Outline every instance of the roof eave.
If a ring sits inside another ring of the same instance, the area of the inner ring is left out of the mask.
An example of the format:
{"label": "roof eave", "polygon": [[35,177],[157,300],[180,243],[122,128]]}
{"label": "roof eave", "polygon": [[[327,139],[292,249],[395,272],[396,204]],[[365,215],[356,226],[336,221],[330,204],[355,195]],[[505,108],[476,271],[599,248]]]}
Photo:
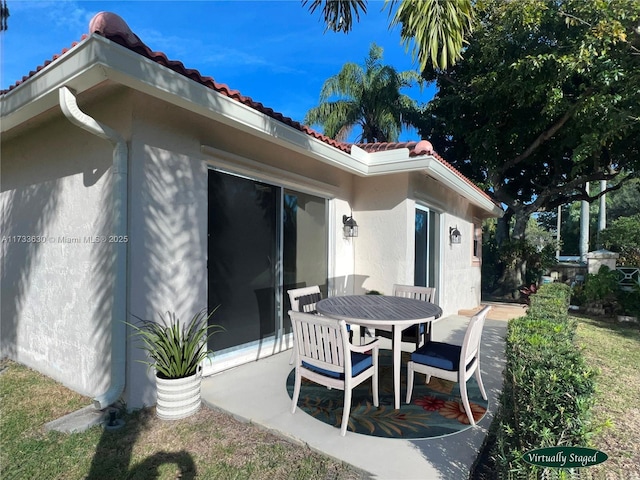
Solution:
{"label": "roof eave", "polygon": [[358,175],[367,175],[367,166],[361,160],[326,143],[233,99],[228,97],[115,43],[95,33],[20,85],[0,97],[0,107],[3,119],[0,129],[3,133],[27,122],[45,111],[58,107],[58,89],[63,86],[69,87],[78,95],[108,80],[144,93],[211,119],[253,134],[326,163]]}
{"label": "roof eave", "polygon": [[505,212],[480,190],[445,165],[433,155],[423,155],[409,156],[409,149],[403,148],[386,151],[368,153],[353,144],[352,149],[352,155],[357,157],[368,166],[367,171],[368,176],[399,173],[422,172],[436,179],[494,217],[502,217]]}
{"label": "roof eave", "polygon": [[439,181],[455,191],[475,205],[488,212],[490,216],[500,218],[504,215],[504,211],[494,202],[482,192],[455,173],[441,162],[433,159],[424,170],[426,174]]}

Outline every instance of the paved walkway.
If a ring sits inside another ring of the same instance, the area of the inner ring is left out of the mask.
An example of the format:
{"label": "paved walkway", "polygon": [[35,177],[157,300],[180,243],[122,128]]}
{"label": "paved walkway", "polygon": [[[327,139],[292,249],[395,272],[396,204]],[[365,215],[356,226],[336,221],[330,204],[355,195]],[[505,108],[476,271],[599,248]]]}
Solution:
{"label": "paved walkway", "polygon": [[[291,402],[284,385],[291,368],[289,364],[290,351],[235,368],[203,379],[202,396],[206,405],[226,412],[241,420],[257,424],[292,441],[307,445],[314,450],[350,464],[368,473],[370,478],[396,480],[408,479],[415,480],[463,479],[468,477],[469,471],[476,458],[494,414],[502,383],[502,371],[504,367],[504,341],[507,319],[523,315],[525,310],[521,305],[493,304],[494,308],[489,313],[483,334],[481,365],[485,387],[489,398],[489,410],[477,426],[454,435],[424,440],[398,440],[373,437],[347,432],[345,437],[340,437],[339,430],[316,420],[298,408],[293,416],[290,412]],[[469,316],[455,315],[439,321],[434,332],[434,340],[461,342]]]}

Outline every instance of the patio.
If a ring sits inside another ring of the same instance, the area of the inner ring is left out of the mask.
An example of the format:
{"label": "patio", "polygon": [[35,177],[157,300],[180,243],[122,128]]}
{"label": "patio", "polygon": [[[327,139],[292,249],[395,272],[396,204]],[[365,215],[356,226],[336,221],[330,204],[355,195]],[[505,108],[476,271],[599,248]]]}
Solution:
{"label": "patio", "polygon": [[[441,479],[466,478],[486,435],[494,415],[501,386],[504,363],[504,338],[508,319],[522,316],[525,311],[521,305],[494,304],[484,327],[482,342],[481,367],[489,401],[489,410],[477,426],[454,435],[424,440],[405,440],[378,438],[348,432],[344,438],[339,435],[339,430],[317,420],[298,409],[293,416],[290,412],[291,400],[285,388],[286,378],[292,368],[289,364],[290,352],[286,352],[205,378],[202,385],[202,397],[205,404],[212,408],[224,411],[239,419],[259,425],[290,440],[308,445],[312,449],[350,464],[369,473],[373,479]],[[438,323],[434,333],[434,341],[461,342],[468,319],[474,313],[465,311],[463,315],[449,316]]]}

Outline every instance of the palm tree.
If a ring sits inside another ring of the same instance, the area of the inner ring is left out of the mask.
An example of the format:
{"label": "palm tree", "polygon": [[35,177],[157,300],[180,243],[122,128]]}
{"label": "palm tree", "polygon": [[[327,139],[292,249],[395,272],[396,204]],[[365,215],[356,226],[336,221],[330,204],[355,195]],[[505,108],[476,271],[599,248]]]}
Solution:
{"label": "palm tree", "polygon": [[[412,56],[418,59],[421,71],[425,69],[430,60],[433,68],[444,70],[461,58],[462,49],[472,30],[474,15],[472,0],[385,0],[385,7],[391,11],[396,4],[398,7],[390,23],[390,27],[401,24],[401,38],[407,48],[413,42]],[[319,6],[324,4],[322,14],[327,30],[346,33],[351,30],[354,16],[357,22],[361,12],[366,14],[367,0],[302,0],[302,6],[309,5],[310,12],[314,13]]]}
{"label": "palm tree", "polygon": [[415,82],[421,85],[421,79],[416,71],[397,72],[393,67],[381,64],[383,49],[374,43],[370,48],[369,54],[365,61],[364,67],[354,63],[346,63],[338,74],[327,79],[322,86],[319,105],[309,110],[305,117],[304,122],[309,125],[319,125],[323,127],[324,134],[340,141],[345,141],[356,126],[361,127],[362,131],[358,142],[396,142],[403,125],[409,125],[407,117],[418,109],[415,100],[399,92],[402,87],[410,86]]}

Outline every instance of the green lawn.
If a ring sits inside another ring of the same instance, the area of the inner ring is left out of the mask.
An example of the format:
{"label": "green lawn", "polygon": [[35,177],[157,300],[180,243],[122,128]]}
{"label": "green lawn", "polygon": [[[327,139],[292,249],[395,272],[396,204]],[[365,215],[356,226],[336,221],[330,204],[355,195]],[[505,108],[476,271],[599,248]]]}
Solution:
{"label": "green lawn", "polygon": [[364,474],[314,452],[303,446],[290,443],[253,425],[239,422],[229,416],[203,407],[196,415],[184,420],[165,422],[156,419],[152,408],[127,415],[125,428],[111,432],[95,427],[83,433],[67,434],[45,431],[44,424],[89,404],[90,399],[76,394],[44,376],[15,363],[4,360],[0,377],[0,466],[2,479],[92,480],[141,479],[291,479],[364,479]]}
{"label": "green lawn", "polygon": [[604,427],[594,438],[592,442],[594,447],[608,454],[610,458],[602,466],[593,467],[595,471],[599,471],[620,475],[614,478],[640,478],[640,329],[638,325],[619,324],[610,320],[579,318],[579,325],[577,333],[577,343],[584,348],[584,355],[591,365],[600,368],[600,375],[596,378],[597,386],[596,405],[594,409],[595,421]]}

